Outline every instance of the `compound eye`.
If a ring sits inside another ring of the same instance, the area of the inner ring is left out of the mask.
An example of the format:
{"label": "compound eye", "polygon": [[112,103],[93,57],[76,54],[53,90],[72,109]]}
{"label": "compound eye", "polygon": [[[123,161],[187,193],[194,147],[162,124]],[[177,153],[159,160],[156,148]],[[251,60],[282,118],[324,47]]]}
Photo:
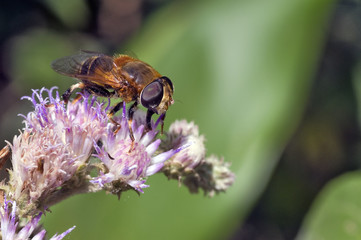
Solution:
{"label": "compound eye", "polygon": [[163,97],[163,87],[161,83],[157,81],[153,81],[153,82],[147,85],[143,90],[141,94],[141,103],[144,107],[149,108],[156,108],[160,103]]}
{"label": "compound eye", "polygon": [[161,78],[165,80],[171,88],[172,91],[174,91],[173,83],[172,82],[168,77],[164,76],[162,77]]}

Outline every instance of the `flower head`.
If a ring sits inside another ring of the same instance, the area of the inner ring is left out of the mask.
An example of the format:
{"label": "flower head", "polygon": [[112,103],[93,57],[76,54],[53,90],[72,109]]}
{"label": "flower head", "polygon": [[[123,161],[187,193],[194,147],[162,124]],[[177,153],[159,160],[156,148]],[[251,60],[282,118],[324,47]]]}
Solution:
{"label": "flower head", "polygon": [[[149,187],[145,184],[145,178],[158,172],[163,166],[164,162],[181,149],[171,150],[155,155],[160,143],[160,139],[153,140],[159,131],[153,130],[145,132],[143,123],[140,119],[145,119],[145,114],[141,118],[142,113],[140,110],[135,113],[137,117],[133,119],[132,125],[135,141],[130,140],[129,133],[128,122],[125,111],[125,104],[123,108],[123,113],[121,117],[114,119],[119,123],[118,130],[115,134],[114,125],[108,124],[108,131],[101,140],[103,147],[96,147],[97,154],[95,156],[99,158],[106,167],[106,172],[101,172],[100,176],[94,178],[92,182],[98,184],[111,192],[116,193],[132,188],[139,192],[143,192],[142,188]],[[158,123],[156,123],[152,129],[156,129]]]}
{"label": "flower head", "polygon": [[[83,94],[81,100],[65,105],[63,101],[61,101],[57,91],[54,98],[53,94],[54,88],[48,90],[44,88],[39,91],[34,89],[31,97],[26,96],[22,99],[28,99],[33,103],[35,111],[29,113],[25,118],[26,129],[35,132],[41,132],[50,130],[67,148],[70,155],[76,159],[76,163],[79,165],[85,162],[89,158],[94,141],[98,141],[105,132],[108,121],[106,110],[103,103],[99,103],[93,96],[93,98],[88,94]],[[42,93],[47,93],[48,97],[44,98]]]}
{"label": "flower head", "polygon": [[229,169],[230,165],[228,162],[224,162],[223,158],[218,158],[212,155],[202,161],[195,169],[194,174],[189,174],[184,178],[183,183],[189,188],[190,192],[194,193],[198,193],[199,188],[203,189],[204,193],[209,196],[213,197],[215,193],[225,192],[233,183],[235,177],[233,172]]}
{"label": "flower head", "polygon": [[176,178],[182,175],[192,172],[197,165],[204,159],[206,150],[204,144],[204,135],[199,135],[198,126],[191,122],[190,123],[185,120],[180,121],[176,121],[170,125],[169,131],[165,134],[166,138],[162,142],[161,147],[162,149],[177,148],[181,146],[188,146],[185,147],[171,158],[170,160],[166,162],[166,167],[162,170],[171,178]]}
{"label": "flower head", "polygon": [[[141,110],[135,111],[131,122],[126,115],[126,106],[124,102],[121,116],[109,119],[107,113],[111,102],[107,105],[86,93],[82,93],[80,99],[67,104],[61,101],[57,91],[44,89],[34,90],[32,96],[22,97],[33,102],[34,110],[27,114],[23,115],[25,126],[18,136],[14,137],[13,142],[0,151],[0,167],[11,154],[12,168],[9,181],[0,183],[0,189],[9,200],[4,200],[0,210],[1,237],[5,240],[29,239],[31,235],[33,240],[44,239],[46,231],[41,229],[38,224],[43,212],[56,203],[72,195],[79,193],[99,191],[103,189],[119,196],[123,191],[131,189],[143,193],[143,189],[149,186],[145,184],[147,177],[161,171],[170,178],[174,178],[182,182],[193,192],[203,189],[205,193],[211,196],[219,192],[224,191],[233,183],[234,175],[229,169],[229,165],[215,157],[205,158],[204,135],[199,135],[198,128],[193,122],[189,123],[184,120],[175,122],[162,140],[158,137],[157,125],[164,119],[164,115],[160,116],[156,122],[151,124],[153,130],[145,131],[147,117]],[[74,227],[61,234],[53,236],[52,240],[60,240],[71,231]],[[135,139],[130,139],[129,121]],[[24,224],[21,220],[27,219]]]}
{"label": "flower head", "polygon": [[199,135],[198,126],[192,122],[188,123],[185,119],[180,121],[176,121],[170,126],[169,130],[166,134],[166,138],[162,142],[161,149],[174,148],[181,146],[186,146],[167,161],[165,163],[162,171],[169,179],[178,179],[178,181],[184,183],[192,193],[198,193],[198,189],[203,189],[204,193],[210,196],[225,190],[234,183],[234,175],[229,168],[229,164],[214,156],[206,158],[205,156],[204,135]]}
{"label": "flower head", "polygon": [[[20,223],[17,218],[16,213],[17,209],[16,202],[10,201],[6,201],[6,197],[3,204],[0,208],[0,216],[1,232],[1,236],[3,240],[20,240],[29,239],[31,235],[35,235],[31,239],[34,240],[41,240],[45,239],[46,230],[41,230],[38,224],[40,220],[42,214],[40,213],[26,222],[24,226],[20,228]],[[74,226],[63,233],[59,235],[55,235],[49,240],[61,240],[76,227]]]}
{"label": "flower head", "polygon": [[[26,200],[26,205],[30,208],[46,208],[50,206],[44,205],[59,189],[65,183],[76,176],[76,174],[91,156],[94,142],[99,140],[106,130],[107,121],[106,112],[102,104],[89,97],[89,95],[84,95],[80,101],[66,105],[61,101],[56,91],[56,97],[52,97],[54,88],[49,90],[45,89],[37,90],[33,90],[33,97],[23,97],[32,101],[35,110],[24,116],[26,128],[21,132],[19,136],[15,136],[12,144],[10,144],[12,152],[12,162],[13,168],[10,174],[11,198],[21,203],[20,198]],[[86,176],[82,179],[72,181],[80,184],[84,182]],[[48,97],[42,97],[46,93]],[[36,207],[31,205],[36,203]]]}

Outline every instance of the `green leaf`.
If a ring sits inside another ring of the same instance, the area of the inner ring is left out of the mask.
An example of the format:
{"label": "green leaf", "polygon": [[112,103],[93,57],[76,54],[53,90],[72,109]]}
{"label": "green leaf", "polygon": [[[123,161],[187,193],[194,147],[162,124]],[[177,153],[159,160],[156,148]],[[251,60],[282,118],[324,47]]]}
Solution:
{"label": "green leaf", "polygon": [[299,240],[328,239],[326,240],[340,239],[344,240],[351,239],[361,239],[361,187],[361,172],[354,172],[352,173],[345,174],[329,183],[322,191],[317,198],[306,217],[302,228],[297,239]]}

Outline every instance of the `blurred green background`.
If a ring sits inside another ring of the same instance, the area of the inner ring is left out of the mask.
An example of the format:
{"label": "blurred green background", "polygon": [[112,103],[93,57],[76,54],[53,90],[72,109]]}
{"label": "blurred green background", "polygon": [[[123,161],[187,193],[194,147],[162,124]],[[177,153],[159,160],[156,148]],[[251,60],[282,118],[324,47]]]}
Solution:
{"label": "blurred green background", "polygon": [[16,114],[31,111],[31,103],[19,100],[21,96],[31,94],[31,89],[55,86],[63,93],[75,80],[57,74],[49,67],[52,60],[77,53],[80,49],[101,52],[111,55],[118,53],[130,53],[147,62],[172,80],[175,86],[175,103],[167,113],[165,128],[176,119],[194,121],[205,136],[208,153],[224,156],[226,161],[232,162],[232,169],[236,175],[236,182],[228,191],[212,198],[190,194],[187,189],[161,175],[152,176],[147,182],[151,186],[139,197],[133,192],[125,193],[118,202],[116,196],[100,193],[76,196],[53,207],[42,220],[50,236],[73,226],[78,226],[66,239],[293,239],[361,239],[361,177],[358,171],[361,157],[360,138],[361,67],[359,63],[361,36],[361,9],[358,1],[296,0],[222,0],[25,0],[3,1],[0,10],[0,79],[2,86],[0,97],[0,140],[11,140],[23,126],[21,117]]}

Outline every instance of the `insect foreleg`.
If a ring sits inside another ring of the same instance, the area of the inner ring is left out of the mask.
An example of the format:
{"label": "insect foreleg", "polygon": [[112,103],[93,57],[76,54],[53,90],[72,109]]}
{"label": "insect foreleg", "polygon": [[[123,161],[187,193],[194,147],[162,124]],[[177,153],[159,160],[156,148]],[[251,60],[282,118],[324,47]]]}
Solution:
{"label": "insect foreleg", "polygon": [[[153,110],[149,109],[147,110],[146,121],[146,128],[147,126],[146,130],[149,131],[153,130],[152,129],[151,122],[152,115],[156,113]],[[167,113],[162,113],[164,114],[161,114],[159,121],[160,121],[161,127],[161,134],[163,134],[164,121],[166,114]]]}
{"label": "insect foreleg", "polygon": [[113,117],[116,113],[117,112],[122,108],[123,104],[123,102],[120,102],[114,106],[107,115],[109,120],[114,124],[117,126],[118,126],[114,133],[115,134],[120,130],[121,126],[118,122],[113,119]]}
{"label": "insect foreleg", "polygon": [[111,118],[122,108],[123,104],[123,102],[120,102],[114,106],[110,111],[108,114],[108,117]]}
{"label": "insect foreleg", "polygon": [[167,113],[164,113],[160,116],[161,120],[161,135],[163,135],[164,121],[166,114]]}
{"label": "insect foreleg", "polygon": [[146,119],[146,125],[147,129],[145,130],[150,131],[152,130],[151,121],[152,116],[155,112],[153,110],[149,109],[147,110]]}
{"label": "insect foreleg", "polygon": [[128,124],[130,133],[130,137],[133,143],[135,139],[133,133],[132,128],[131,124],[132,126],[133,115],[134,117],[134,112],[136,111],[138,103],[139,102],[135,101],[128,110]]}
{"label": "insect foreleg", "polygon": [[67,103],[73,91],[77,88],[84,89],[85,85],[84,83],[80,82],[78,83],[73,85],[68,89],[66,90],[62,96],[63,99],[65,103]]}

